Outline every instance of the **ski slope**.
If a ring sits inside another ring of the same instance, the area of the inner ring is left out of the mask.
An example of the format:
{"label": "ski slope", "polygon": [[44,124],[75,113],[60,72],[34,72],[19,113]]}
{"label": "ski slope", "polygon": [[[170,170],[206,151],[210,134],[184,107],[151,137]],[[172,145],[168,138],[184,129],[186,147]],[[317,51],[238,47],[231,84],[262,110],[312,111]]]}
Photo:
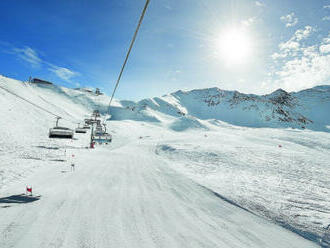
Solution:
{"label": "ski slope", "polygon": [[158,144],[156,151],[158,155],[169,159],[171,167],[202,185],[209,188],[237,204],[246,208],[252,212],[271,220],[313,240],[317,240],[324,235],[324,230],[330,223],[330,170],[329,166],[330,152],[330,134],[297,130],[256,129],[235,127],[229,128],[219,128],[215,131],[207,131],[191,133],[184,135],[177,135],[174,139],[164,140]]}
{"label": "ski slope", "polygon": [[[74,172],[70,172],[69,166],[65,164],[46,166],[23,181],[27,183],[33,182],[33,189],[40,199],[31,203],[11,203],[1,204],[0,247],[141,247],[296,247],[316,247],[318,246],[291,232],[224,201],[208,190],[170,168],[168,161],[156,155],[153,150],[158,139],[123,137],[117,135],[115,140],[126,140],[126,142],[90,150],[80,149],[68,150],[68,153],[75,152],[77,165]],[[18,183],[1,192],[3,196],[21,193],[24,184]],[[135,125],[127,122],[126,128]],[[132,131],[139,133],[134,127]]]}
{"label": "ski slope", "polygon": [[[108,121],[109,131],[113,134],[114,143],[107,147],[98,147],[94,150],[88,150],[89,135],[77,134],[74,140],[48,140],[48,129],[55,124],[54,116],[17,97],[13,93],[63,118],[62,125],[73,128],[96,108],[105,113],[109,98],[105,95],[97,96],[91,93],[55,86],[36,86],[0,76],[0,247],[209,247],[316,247],[330,221],[330,171],[328,162],[330,158],[330,134],[306,129],[270,128],[236,126],[222,121],[218,112],[203,105],[197,112],[200,101],[200,91],[186,92],[186,100],[171,95],[160,98],[147,99],[137,103],[129,101],[115,101],[113,111],[114,120]],[[321,87],[321,94],[318,89],[305,92],[311,104],[307,109],[327,107],[327,87]],[[316,115],[310,129],[327,130],[327,119]],[[33,185],[34,194],[41,196],[33,201],[18,195],[24,192],[26,185]],[[77,170],[70,172],[73,153]],[[208,111],[214,111],[213,117],[199,115]],[[322,94],[322,104],[318,104],[319,98]],[[190,98],[193,93],[196,101]],[[276,117],[272,123],[276,125]]]}

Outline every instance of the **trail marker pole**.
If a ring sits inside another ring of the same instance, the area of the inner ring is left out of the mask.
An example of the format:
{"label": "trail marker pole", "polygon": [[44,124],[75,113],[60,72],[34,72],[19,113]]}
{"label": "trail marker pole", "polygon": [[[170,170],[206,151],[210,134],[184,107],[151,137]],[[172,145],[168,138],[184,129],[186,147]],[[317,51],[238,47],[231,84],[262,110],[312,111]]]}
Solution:
{"label": "trail marker pole", "polygon": [[26,186],[26,194],[27,196],[29,191],[30,195],[31,197],[32,195],[32,186]]}
{"label": "trail marker pole", "polygon": [[76,155],[72,154],[71,167],[71,171],[74,171],[75,169],[75,161],[74,160],[75,156]]}
{"label": "trail marker pole", "polygon": [[94,123],[92,123],[91,135],[90,140],[90,148],[94,148],[93,139],[94,125]]}

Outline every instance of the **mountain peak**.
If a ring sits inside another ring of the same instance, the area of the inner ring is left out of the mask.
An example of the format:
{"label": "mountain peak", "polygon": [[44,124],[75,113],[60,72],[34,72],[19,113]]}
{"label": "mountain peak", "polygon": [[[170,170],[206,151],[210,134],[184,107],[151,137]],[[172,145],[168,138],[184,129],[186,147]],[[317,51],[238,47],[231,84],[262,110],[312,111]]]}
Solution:
{"label": "mountain peak", "polygon": [[285,95],[289,95],[289,93],[281,88],[278,89],[267,95],[270,96],[274,96]]}

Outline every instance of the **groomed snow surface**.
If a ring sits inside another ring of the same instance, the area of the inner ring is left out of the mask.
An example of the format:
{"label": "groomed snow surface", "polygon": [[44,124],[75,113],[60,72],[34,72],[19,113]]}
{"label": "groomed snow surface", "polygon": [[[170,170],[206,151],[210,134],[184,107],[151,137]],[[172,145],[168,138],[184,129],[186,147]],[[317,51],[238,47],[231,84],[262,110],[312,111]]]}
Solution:
{"label": "groomed snow surface", "polygon": [[[47,130],[55,124],[54,117],[9,93],[14,93],[50,111],[63,117],[62,126],[75,127],[74,122],[82,121],[97,106],[104,111],[109,97],[53,86],[43,87],[26,84],[0,76],[0,180],[0,247],[313,247],[319,247],[319,240],[324,234],[324,228],[330,224],[330,168],[330,133],[288,128],[257,128],[236,126],[214,119],[199,119],[193,116],[179,116],[149,108],[135,112],[130,106],[136,106],[128,102],[116,102],[117,120],[121,112],[125,120],[107,121],[109,129],[113,136],[113,144],[106,146],[98,146],[93,150],[88,149],[89,134],[76,134],[73,140],[49,140]],[[34,198],[22,195],[26,185],[32,185]],[[75,163],[75,170],[71,171],[70,163]]]}

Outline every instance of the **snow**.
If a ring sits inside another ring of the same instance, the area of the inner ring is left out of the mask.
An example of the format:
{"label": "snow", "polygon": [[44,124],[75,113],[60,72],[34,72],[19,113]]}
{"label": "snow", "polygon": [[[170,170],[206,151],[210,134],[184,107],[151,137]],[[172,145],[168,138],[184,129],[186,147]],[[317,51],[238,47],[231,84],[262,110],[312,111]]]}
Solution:
{"label": "snow", "polygon": [[72,104],[71,98],[67,95],[65,91],[73,91],[55,86],[40,86],[32,85],[3,77],[0,77],[0,104],[1,108],[0,115],[0,124],[1,128],[0,133],[0,153],[1,157],[0,172],[0,188],[10,182],[32,172],[34,168],[38,167],[46,161],[50,163],[57,159],[62,159],[61,156],[64,152],[58,147],[71,147],[70,141],[48,139],[48,129],[54,126],[56,121],[55,117],[4,90],[6,89],[41,107],[55,114],[62,116],[64,118],[60,122],[61,125],[66,125],[72,128],[76,128],[76,123],[82,120],[84,115],[88,113],[87,109],[77,104]]}
{"label": "snow", "polygon": [[[267,100],[287,93],[279,91],[267,96],[244,95],[239,93],[222,91],[216,88],[174,93],[166,96],[134,102],[130,101],[115,101],[111,109],[112,119],[107,121],[109,131],[113,136],[113,143],[108,146],[97,146],[95,150],[88,149],[89,134],[75,134],[75,140],[48,139],[48,129],[55,124],[55,117],[11,94],[11,92],[63,118],[61,125],[74,128],[95,109],[106,112],[109,97],[105,95],[97,96],[88,92],[55,86],[37,86],[0,76],[0,247],[216,247],[316,247],[330,219],[330,171],[328,162],[330,158],[330,138],[328,118],[314,114],[312,123],[301,129],[301,124],[279,122],[276,113],[269,123],[262,118],[275,107]],[[294,117],[304,115],[311,110],[315,111],[320,106],[320,115],[329,107],[328,86],[321,86],[306,91],[289,94],[300,103],[294,107],[279,106]],[[40,197],[29,203],[26,197],[14,197],[24,192],[26,185],[32,185],[34,194]],[[74,173],[69,170],[72,161],[76,164]],[[20,201],[8,201],[9,195]],[[256,102],[257,107],[251,107],[251,101]]]}
{"label": "snow", "polygon": [[[317,87],[299,92],[288,93],[282,90],[278,90],[268,95],[260,96],[248,94],[243,94],[236,91],[226,91],[216,88],[187,91],[178,91],[169,95],[143,100],[136,103],[132,102],[127,102],[121,107],[113,109],[113,120],[133,119],[143,121],[147,120],[150,109],[171,117],[186,117],[191,116],[202,120],[217,119],[235,125],[250,127],[264,127],[309,129],[317,131],[322,131],[329,132],[327,125],[330,121],[330,115],[328,114],[330,107],[330,86],[319,86]],[[153,121],[162,121],[153,117]]]}
{"label": "snow", "polygon": [[330,210],[329,196],[330,192],[330,179],[329,160],[330,138],[329,134],[306,131],[302,131],[240,128],[232,129],[226,127],[213,131],[191,134],[160,143],[157,148],[157,154],[172,160],[171,167],[201,184],[255,213],[285,226],[290,225],[290,228],[312,239],[316,240],[323,235],[325,227],[329,224]]}
{"label": "snow", "polygon": [[[24,185],[33,181],[33,190],[41,199],[31,203],[21,204],[7,203],[0,213],[1,220],[0,233],[2,232],[1,247],[46,247],[176,247],[317,247],[314,244],[283,228],[251,214],[224,201],[217,197],[210,191],[202,187],[180,174],[169,168],[167,160],[156,155],[152,149],[159,138],[154,139],[155,128],[148,125],[144,126],[131,122],[113,123],[113,127],[117,132],[115,140],[125,143],[114,143],[112,147],[100,147],[95,150],[78,149],[74,151],[76,158],[76,172],[69,172],[69,165],[63,164],[52,166],[45,166],[33,175],[1,192],[4,195],[13,195],[21,192]],[[134,137],[126,131],[128,127],[135,133]],[[151,137],[137,138],[141,133]],[[121,137],[121,133],[128,136]]]}

